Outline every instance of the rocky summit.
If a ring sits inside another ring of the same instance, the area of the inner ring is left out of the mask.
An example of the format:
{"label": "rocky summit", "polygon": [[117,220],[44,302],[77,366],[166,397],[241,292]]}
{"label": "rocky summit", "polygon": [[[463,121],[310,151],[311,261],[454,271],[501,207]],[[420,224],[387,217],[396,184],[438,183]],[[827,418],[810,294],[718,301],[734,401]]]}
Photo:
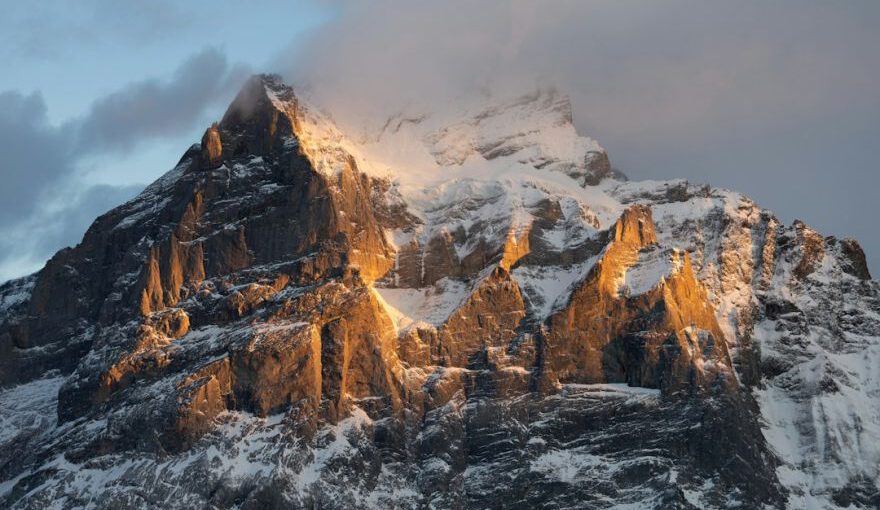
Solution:
{"label": "rocky summit", "polygon": [[799,221],[788,227],[742,194],[681,181],[631,182],[613,168],[603,147],[575,132],[568,99],[553,88],[436,112],[409,109],[366,131],[346,130],[273,75],[250,79],[225,114],[174,167],[137,197],[96,219],[78,246],[60,251],[36,274],[0,285],[0,507],[17,508],[376,508],[793,509],[880,508],[880,284],[872,280],[857,242],[823,236]]}

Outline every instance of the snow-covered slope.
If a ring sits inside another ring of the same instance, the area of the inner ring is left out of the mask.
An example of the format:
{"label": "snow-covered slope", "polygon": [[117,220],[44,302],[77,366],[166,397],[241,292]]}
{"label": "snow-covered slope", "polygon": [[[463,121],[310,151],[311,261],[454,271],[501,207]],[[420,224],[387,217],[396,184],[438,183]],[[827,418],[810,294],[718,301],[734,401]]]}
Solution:
{"label": "snow-covered slope", "polygon": [[760,407],[765,437],[782,462],[777,471],[780,480],[790,491],[789,508],[871,507],[880,503],[877,485],[880,480],[877,446],[880,442],[879,384],[880,378],[880,285],[868,278],[864,258],[853,241],[825,238],[798,221],[786,228],[770,213],[739,193],[694,186],[682,181],[608,184],[609,193],[625,202],[651,203],[659,239],[688,251],[699,269],[699,277],[711,291],[718,317],[732,345],[755,351],[756,360],[741,363],[741,376],[751,380]]}

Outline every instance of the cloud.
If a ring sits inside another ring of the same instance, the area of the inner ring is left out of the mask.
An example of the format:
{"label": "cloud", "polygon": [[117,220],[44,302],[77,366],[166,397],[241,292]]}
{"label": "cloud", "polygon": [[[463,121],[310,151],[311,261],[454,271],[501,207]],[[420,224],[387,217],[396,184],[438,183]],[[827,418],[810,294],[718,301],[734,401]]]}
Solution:
{"label": "cloud", "polygon": [[65,176],[71,169],[68,159],[70,145],[62,131],[49,125],[46,118],[46,107],[39,93],[26,95],[16,92],[1,92],[0,97],[0,152],[3,156],[3,181],[0,187],[0,230],[32,215],[38,208],[47,185]]}
{"label": "cloud", "polygon": [[101,214],[135,196],[143,189],[143,185],[135,184],[124,186],[102,185],[88,186],[81,190],[74,188],[66,190],[67,195],[62,202],[54,200],[44,208],[38,208],[29,216],[20,218],[11,225],[3,228],[4,235],[0,239],[0,282],[37,270],[53,254],[62,247],[76,245],[89,225]]}
{"label": "cloud", "polygon": [[761,1],[647,0],[632,2],[576,1],[389,2],[342,2],[337,20],[312,35],[305,46],[277,64],[348,127],[358,129],[366,120],[389,115],[411,102],[439,110],[475,92],[507,93],[550,81],[571,95],[577,129],[605,144],[614,163],[634,178],[684,178],[745,191],[789,221],[797,216],[829,234],[856,235],[865,246],[875,272],[880,271],[880,241],[871,223],[874,191],[880,184],[870,140],[880,128],[880,98],[875,91],[880,79],[880,32],[880,3],[861,0],[836,5],[820,0]]}
{"label": "cloud", "polygon": [[3,184],[0,191],[0,281],[33,270],[59,248],[76,243],[95,217],[136,194],[143,184],[115,186],[90,184],[81,167],[83,160],[103,155],[125,153],[155,141],[183,136],[207,121],[215,106],[228,102],[248,74],[246,67],[230,65],[222,52],[215,49],[206,49],[194,55],[181,64],[168,80],[153,79],[133,83],[96,101],[85,116],[54,127],[48,122],[45,102],[38,92],[26,95],[16,91],[0,92],[0,152],[3,156]]}
{"label": "cloud", "polygon": [[[539,81],[553,81],[565,87],[582,109],[581,121],[600,116],[606,130],[635,135],[648,129],[692,126],[722,113],[737,116],[768,107],[772,112],[809,111],[834,105],[826,99],[840,87],[853,88],[864,95],[876,85],[877,71],[866,66],[877,62],[873,27],[859,18],[857,9],[839,8],[820,1],[776,2],[711,2],[684,0],[625,2],[571,1],[542,2],[453,0],[446,2],[349,2],[334,23],[313,34],[308,45],[286,64],[293,81],[308,83],[330,106],[343,112],[366,110],[370,114],[411,102],[444,103],[451,98],[481,90],[523,89]],[[867,10],[880,15],[880,9],[864,3]]]}
{"label": "cloud", "polygon": [[128,152],[142,139],[173,138],[188,132],[196,124],[203,121],[203,116],[210,107],[233,96],[250,72],[245,66],[230,67],[224,54],[217,49],[209,48],[194,55],[178,67],[171,79],[166,81],[152,79],[133,83],[124,88],[94,102],[87,116],[74,124],[77,137],[76,150],[80,153],[113,151]]}

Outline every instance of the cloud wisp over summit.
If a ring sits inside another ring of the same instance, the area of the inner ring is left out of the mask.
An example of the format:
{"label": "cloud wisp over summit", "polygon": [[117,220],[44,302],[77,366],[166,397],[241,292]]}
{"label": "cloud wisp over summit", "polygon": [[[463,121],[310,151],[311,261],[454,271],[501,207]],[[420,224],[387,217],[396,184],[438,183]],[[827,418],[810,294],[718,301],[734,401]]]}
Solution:
{"label": "cloud wisp over summit", "polygon": [[871,142],[880,128],[880,60],[879,3],[860,0],[837,5],[818,0],[765,2],[750,0],[739,2],[681,0],[625,2],[562,1],[552,2],[498,1],[470,2],[455,0],[444,2],[343,2],[337,17],[276,64],[295,82],[304,86],[344,124],[361,127],[414,103],[440,109],[473,93],[522,91],[550,82],[571,96],[577,130],[602,142],[616,165],[635,179],[683,178],[742,191],[790,222],[797,217],[829,234],[855,237],[866,247],[873,270],[880,271],[880,239],[871,219],[880,181]]}

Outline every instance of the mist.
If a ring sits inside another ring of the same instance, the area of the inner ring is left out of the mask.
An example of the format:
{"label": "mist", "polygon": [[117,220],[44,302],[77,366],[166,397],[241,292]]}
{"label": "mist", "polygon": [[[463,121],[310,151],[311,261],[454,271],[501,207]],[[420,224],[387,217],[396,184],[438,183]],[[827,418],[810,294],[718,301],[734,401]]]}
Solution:
{"label": "mist", "polygon": [[681,178],[744,192],[788,222],[799,218],[828,235],[856,237],[865,248],[873,272],[880,271],[880,237],[873,226],[873,206],[880,180],[871,146],[880,125],[880,60],[879,3],[862,1],[834,4],[820,1],[726,2],[645,0],[634,2],[398,2],[342,3],[334,20],[311,33],[295,52],[279,55],[275,66],[350,129],[364,129],[413,104],[438,111],[477,95],[524,92],[551,83],[571,96],[578,132],[596,139],[607,148],[613,163],[633,179]]}

